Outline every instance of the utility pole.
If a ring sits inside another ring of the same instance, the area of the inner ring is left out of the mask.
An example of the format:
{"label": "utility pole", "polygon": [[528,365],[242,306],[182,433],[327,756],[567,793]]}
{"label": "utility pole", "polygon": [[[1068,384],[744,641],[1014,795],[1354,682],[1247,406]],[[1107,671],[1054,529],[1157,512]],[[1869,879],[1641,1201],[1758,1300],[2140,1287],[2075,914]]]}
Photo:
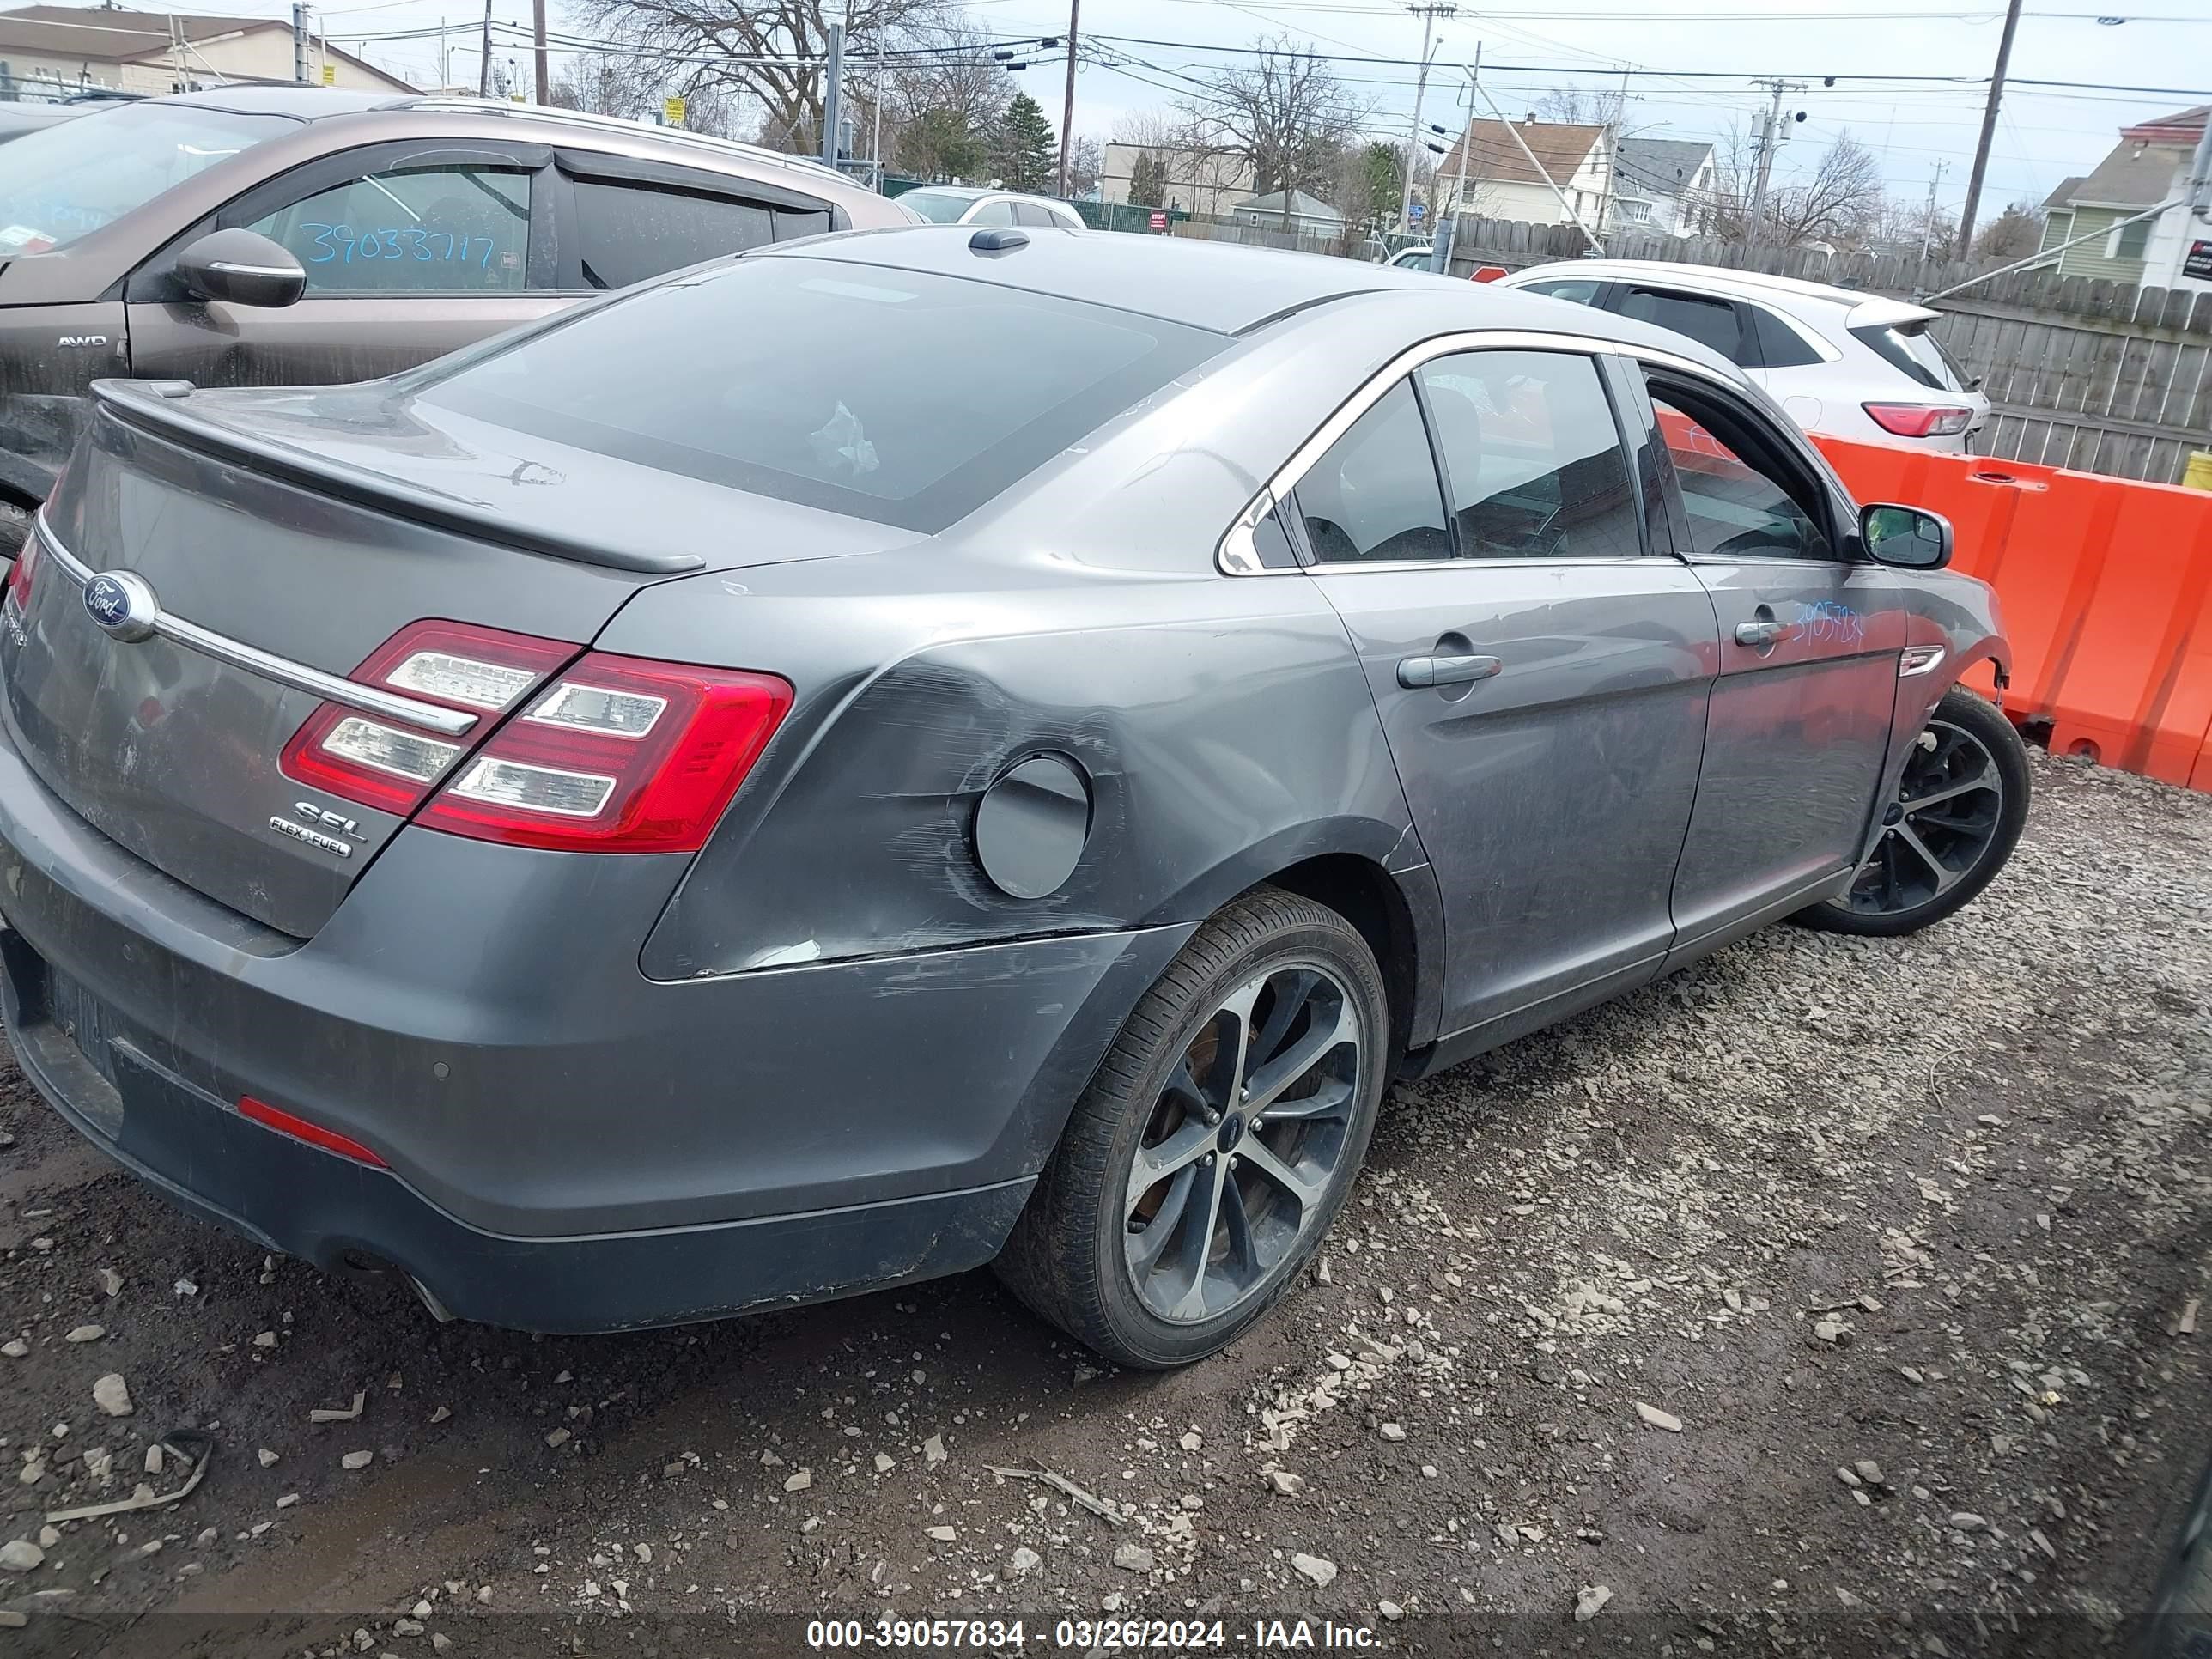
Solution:
{"label": "utility pole", "polygon": [[485,0],[483,27],[478,93],[480,97],[489,97],[491,82],[492,56],[491,40],[492,0]]}
{"label": "utility pole", "polygon": [[838,165],[841,88],[846,24],[841,20],[828,24],[829,50],[823,102],[823,122],[820,153],[821,159],[834,168]]}
{"label": "utility pole", "polygon": [[[1430,3],[1407,6],[1407,9],[1425,21],[1414,109],[1408,138],[1405,174],[1399,218],[1401,232],[1409,224],[1414,174],[1419,149],[1422,109],[1431,57],[1431,44],[1435,18],[1454,16],[1458,7],[1449,0],[1431,0]],[[1285,208],[1287,216],[1288,197],[1286,193]]]}
{"label": "utility pole", "polygon": [[2008,0],[2008,8],[2000,38],[1994,70],[1961,214],[1955,256],[1963,260],[1969,256],[1974,228],[1998,115],[2014,40],[2021,13],[2021,0]]}
{"label": "utility pole", "polygon": [[1072,169],[1073,124],[1075,93],[1079,0],[1070,0],[1070,19],[1066,46],[1066,63],[1062,123],[1060,139],[1056,195],[1064,199],[1070,196]]}
{"label": "utility pole", "polygon": [[[1781,109],[1787,92],[1807,90],[1805,84],[1777,78],[1761,79],[1754,83],[1767,86],[1773,94],[1770,108],[1763,118],[1759,161],[1747,236],[1747,246],[1757,246],[1762,239],[1764,211],[1770,191],[1773,159],[1784,130]],[[1801,111],[1796,118],[1802,122],[1804,114]]]}
{"label": "utility pole", "polygon": [[[1471,128],[1474,117],[1474,105],[1471,97],[1465,104],[1467,112],[1459,137],[1460,155],[1457,178],[1453,195],[1453,212],[1455,218],[1465,211],[1468,162],[1471,148]],[[1473,64],[1467,70],[1471,84],[1478,85],[1483,43],[1477,41]]]}
{"label": "utility pole", "polygon": [[1623,70],[1620,104],[1613,122],[1601,124],[1601,142],[1607,157],[1607,169],[1598,215],[1596,229],[1601,240],[1608,233],[1610,212],[1616,191],[1616,177],[1620,161],[1620,138],[1628,99],[1628,70]]}
{"label": "utility pole", "polygon": [[533,0],[534,89],[534,101],[542,107],[549,103],[549,76],[546,9],[545,0]]}
{"label": "utility pole", "polygon": [[307,84],[308,81],[309,33],[307,24],[307,7],[302,3],[295,3],[292,8],[292,22],[294,56],[294,79],[295,83]]}
{"label": "utility pole", "polygon": [[1936,221],[1938,194],[1941,178],[1949,164],[1940,159],[1935,165],[1929,186],[1920,243],[1919,261],[1923,263],[1927,260]]}

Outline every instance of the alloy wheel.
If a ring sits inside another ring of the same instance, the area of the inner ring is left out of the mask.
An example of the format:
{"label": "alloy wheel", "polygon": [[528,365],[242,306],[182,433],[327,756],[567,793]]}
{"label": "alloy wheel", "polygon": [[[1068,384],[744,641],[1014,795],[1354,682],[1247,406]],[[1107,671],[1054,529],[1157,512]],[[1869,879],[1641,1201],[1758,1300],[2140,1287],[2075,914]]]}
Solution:
{"label": "alloy wheel", "polygon": [[1132,1285],[1154,1315],[1180,1324],[1212,1319],[1263,1293],[1310,1232],[1322,1224],[1372,1058],[1353,1000],[1335,974],[1316,963],[1271,965],[1237,987],[1196,1028],[1151,1109],[1128,1176],[1124,1202],[1125,1259]]}
{"label": "alloy wheel", "polygon": [[1893,915],[1918,908],[1941,897],[1973,873],[1993,846],[2003,816],[2003,783],[1996,759],[1979,738],[1961,726],[1938,719],[1922,732],[1905,767],[1896,799],[1886,812],[1884,830],[1847,894],[1834,902],[1840,908],[1864,915]]}

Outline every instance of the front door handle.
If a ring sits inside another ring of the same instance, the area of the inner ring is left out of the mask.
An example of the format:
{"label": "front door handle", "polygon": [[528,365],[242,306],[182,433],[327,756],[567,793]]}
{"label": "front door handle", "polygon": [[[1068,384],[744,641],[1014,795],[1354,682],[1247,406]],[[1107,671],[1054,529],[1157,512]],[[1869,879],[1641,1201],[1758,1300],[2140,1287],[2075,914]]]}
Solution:
{"label": "front door handle", "polygon": [[1771,647],[1780,640],[1787,624],[1774,621],[1741,623],[1736,625],[1733,634],[1737,643],[1747,647],[1761,649]]}
{"label": "front door handle", "polygon": [[1405,689],[1419,689],[1474,682],[1492,677],[1502,672],[1502,660],[1495,657],[1480,655],[1413,656],[1401,660],[1397,666],[1397,683]]}

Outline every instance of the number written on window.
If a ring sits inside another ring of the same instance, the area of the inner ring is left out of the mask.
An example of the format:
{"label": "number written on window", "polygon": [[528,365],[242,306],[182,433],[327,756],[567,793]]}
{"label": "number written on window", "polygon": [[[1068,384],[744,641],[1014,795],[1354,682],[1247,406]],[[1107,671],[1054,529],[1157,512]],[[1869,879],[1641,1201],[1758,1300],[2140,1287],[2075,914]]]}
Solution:
{"label": "number written on window", "polygon": [[307,269],[308,294],[379,292],[514,292],[525,289],[530,235],[530,176],[520,171],[476,164],[399,168],[364,175],[302,198],[255,222],[251,228],[283,245]]}

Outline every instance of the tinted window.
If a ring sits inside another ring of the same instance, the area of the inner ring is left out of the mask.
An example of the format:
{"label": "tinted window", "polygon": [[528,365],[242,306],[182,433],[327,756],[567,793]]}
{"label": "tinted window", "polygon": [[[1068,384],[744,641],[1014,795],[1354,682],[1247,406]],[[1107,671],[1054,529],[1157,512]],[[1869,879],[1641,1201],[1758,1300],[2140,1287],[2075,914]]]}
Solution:
{"label": "tinted window", "polygon": [[512,292],[525,289],[530,228],[530,176],[523,171],[465,164],[397,170],[367,175],[316,193],[255,222],[250,228],[276,240],[299,258],[307,272],[307,293],[413,292]]}
{"label": "tinted window", "polygon": [[1367,410],[1299,481],[1294,493],[1315,556],[1323,562],[1445,559],[1452,554],[1439,485],[1421,413],[1410,381],[1400,381]]}
{"label": "tinted window", "polygon": [[1648,288],[1630,288],[1620,307],[1622,314],[1687,336],[1737,363],[1755,362],[1747,348],[1737,307],[1729,301]]}
{"label": "tinted window", "polygon": [[165,104],[132,104],[97,112],[25,134],[0,149],[0,258],[36,252],[66,245],[101,228],[169,189],[260,141],[298,127],[293,119]]}
{"label": "tinted window", "polygon": [[1437,360],[1419,370],[1442,459],[1462,556],[1486,558],[1632,557],[1643,552],[1630,473],[1610,404],[1592,359],[1562,353],[1494,351],[1460,354]]}
{"label": "tinted window", "polygon": [[428,400],[537,435],[732,487],[926,532],[940,530],[1000,493],[1047,459],[1224,346],[1225,337],[1150,318],[988,283],[805,258],[757,255],[635,291],[489,353],[431,365],[411,380]]}
{"label": "tinted window", "polygon": [[1759,355],[1765,368],[1771,369],[1809,366],[1823,361],[1819,355],[1793,328],[1777,315],[1758,306],[1747,306],[1743,308],[1752,318]]}
{"label": "tinted window", "polygon": [[1049,210],[1040,204],[1023,203],[1013,204],[1017,222],[1024,226],[1058,227],[1061,222]]}
{"label": "tinted window", "polygon": [[1963,391],[1963,380],[1923,324],[1901,327],[1864,326],[1850,329],[1851,334],[1890,364],[1921,385],[1942,390]]}
{"label": "tinted window", "polygon": [[947,224],[959,222],[961,216],[971,204],[975,198],[964,194],[951,194],[926,190],[908,191],[896,198],[899,203],[930,222]]}
{"label": "tinted window", "polygon": [[715,197],[577,179],[574,185],[584,277],[592,288],[617,288],[720,256],[770,242],[775,238],[772,215],[765,207]]}
{"label": "tinted window", "polygon": [[1715,557],[1797,557],[1826,560],[1834,556],[1827,538],[1817,523],[1770,472],[1745,460],[1705,426],[1655,392],[1654,405],[1670,454],[1689,521],[1693,547],[1699,555]]}
{"label": "tinted window", "polygon": [[1601,285],[1598,281],[1589,279],[1551,279],[1526,285],[1526,291],[1560,299],[1576,304],[1595,305]]}
{"label": "tinted window", "polygon": [[1006,226],[1014,223],[1013,203],[1001,199],[985,203],[961,222],[979,226]]}

